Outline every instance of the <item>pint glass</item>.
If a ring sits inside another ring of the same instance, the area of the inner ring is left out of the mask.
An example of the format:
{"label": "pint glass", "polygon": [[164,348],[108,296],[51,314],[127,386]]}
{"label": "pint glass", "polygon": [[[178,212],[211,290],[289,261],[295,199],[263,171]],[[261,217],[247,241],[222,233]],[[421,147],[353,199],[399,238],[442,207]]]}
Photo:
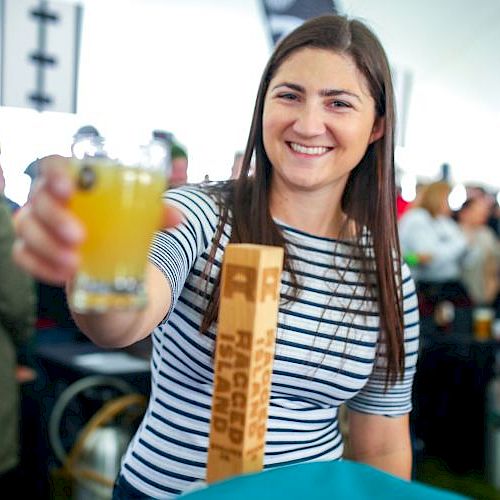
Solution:
{"label": "pint glass", "polygon": [[162,195],[166,188],[170,162],[170,153],[166,144],[153,140],[148,144],[135,148],[121,146],[125,151],[107,146],[102,138],[85,138],[84,143],[73,145],[73,156],[69,163],[75,186],[75,191],[69,203],[69,208],[85,227],[86,236],[81,248],[81,262],[74,281],[70,287],[69,302],[72,309],[78,312],[100,312],[112,309],[130,309],[143,307],[147,301],[144,279],[148,250],[155,231],[159,228],[163,210]]}
{"label": "pint glass", "polygon": [[473,310],[473,323],[474,337],[476,340],[483,341],[491,338],[493,319],[494,321],[494,311],[492,308],[484,307],[478,307]]}

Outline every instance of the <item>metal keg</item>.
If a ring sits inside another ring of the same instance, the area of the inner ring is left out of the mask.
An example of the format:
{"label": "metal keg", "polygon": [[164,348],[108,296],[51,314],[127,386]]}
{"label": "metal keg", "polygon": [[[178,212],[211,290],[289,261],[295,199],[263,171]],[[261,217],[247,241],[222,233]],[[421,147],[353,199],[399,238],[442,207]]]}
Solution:
{"label": "metal keg", "polygon": [[[101,475],[105,478],[115,478],[119,472],[121,460],[126,450],[132,434],[117,426],[106,426],[95,429],[93,433],[89,435],[82,452],[78,460],[74,466],[76,471],[81,470],[93,471]],[[101,482],[96,481],[89,477],[77,480],[73,490],[73,499],[78,500],[101,500],[110,499],[112,495],[112,487]]]}
{"label": "metal keg", "polygon": [[[51,444],[56,456],[62,464],[61,474],[70,478],[72,483],[72,491],[71,498],[78,500],[109,500],[112,496],[113,483],[120,470],[121,460],[126,450],[134,430],[129,426],[118,425],[114,420],[118,415],[133,407],[143,410],[146,404],[146,398],[139,394],[135,393],[133,388],[121,379],[105,376],[90,376],[76,382],[67,388],[59,397],[52,411],[49,422],[49,436]],[[106,402],[90,419],[80,431],[70,451],[67,453],[62,444],[60,436],[60,426],[63,414],[70,401],[82,391],[99,386],[112,387],[124,394]]]}

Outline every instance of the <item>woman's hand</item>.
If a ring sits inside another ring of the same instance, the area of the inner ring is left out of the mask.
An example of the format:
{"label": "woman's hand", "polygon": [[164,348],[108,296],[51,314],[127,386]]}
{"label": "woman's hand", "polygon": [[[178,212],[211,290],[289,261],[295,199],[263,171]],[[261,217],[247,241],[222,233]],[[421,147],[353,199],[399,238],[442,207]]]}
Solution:
{"label": "woman's hand", "polygon": [[40,161],[40,173],[35,182],[30,199],[17,213],[14,218],[16,237],[13,249],[13,255],[15,262],[39,280],[52,284],[62,284],[72,278],[76,271],[79,261],[78,247],[85,237],[85,229],[76,217],[66,207],[74,189],[74,185],[69,172],[68,159],[58,156],[49,156]]}

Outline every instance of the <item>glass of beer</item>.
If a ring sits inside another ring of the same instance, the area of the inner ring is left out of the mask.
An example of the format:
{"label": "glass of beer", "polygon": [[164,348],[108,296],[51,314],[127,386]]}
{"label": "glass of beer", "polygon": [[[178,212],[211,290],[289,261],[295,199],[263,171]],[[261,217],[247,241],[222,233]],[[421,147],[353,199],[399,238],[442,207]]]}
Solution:
{"label": "glass of beer", "polygon": [[474,338],[479,341],[483,341],[487,340],[491,338],[493,321],[494,319],[494,309],[487,307],[476,307],[473,311],[473,322]]}
{"label": "glass of beer", "polygon": [[163,207],[162,196],[167,187],[170,164],[170,153],[167,143],[152,139],[148,144],[136,147],[122,146],[114,147],[99,137],[88,137],[72,146],[73,155],[68,165],[75,184],[75,191],[69,202],[69,208],[81,221],[85,228],[86,236],[80,248],[81,262],[70,291],[68,299],[72,309],[78,312],[102,312],[113,309],[132,309],[144,307],[147,301],[144,279],[148,252],[155,231],[160,227]]}

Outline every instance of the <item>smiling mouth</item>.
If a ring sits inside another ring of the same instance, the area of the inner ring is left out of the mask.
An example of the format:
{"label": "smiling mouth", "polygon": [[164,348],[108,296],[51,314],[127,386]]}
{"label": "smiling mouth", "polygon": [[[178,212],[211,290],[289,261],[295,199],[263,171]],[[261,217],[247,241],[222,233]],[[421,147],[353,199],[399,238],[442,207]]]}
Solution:
{"label": "smiling mouth", "polygon": [[317,146],[307,146],[293,142],[287,142],[288,145],[294,152],[311,156],[320,156],[325,154],[333,149],[333,147]]}

